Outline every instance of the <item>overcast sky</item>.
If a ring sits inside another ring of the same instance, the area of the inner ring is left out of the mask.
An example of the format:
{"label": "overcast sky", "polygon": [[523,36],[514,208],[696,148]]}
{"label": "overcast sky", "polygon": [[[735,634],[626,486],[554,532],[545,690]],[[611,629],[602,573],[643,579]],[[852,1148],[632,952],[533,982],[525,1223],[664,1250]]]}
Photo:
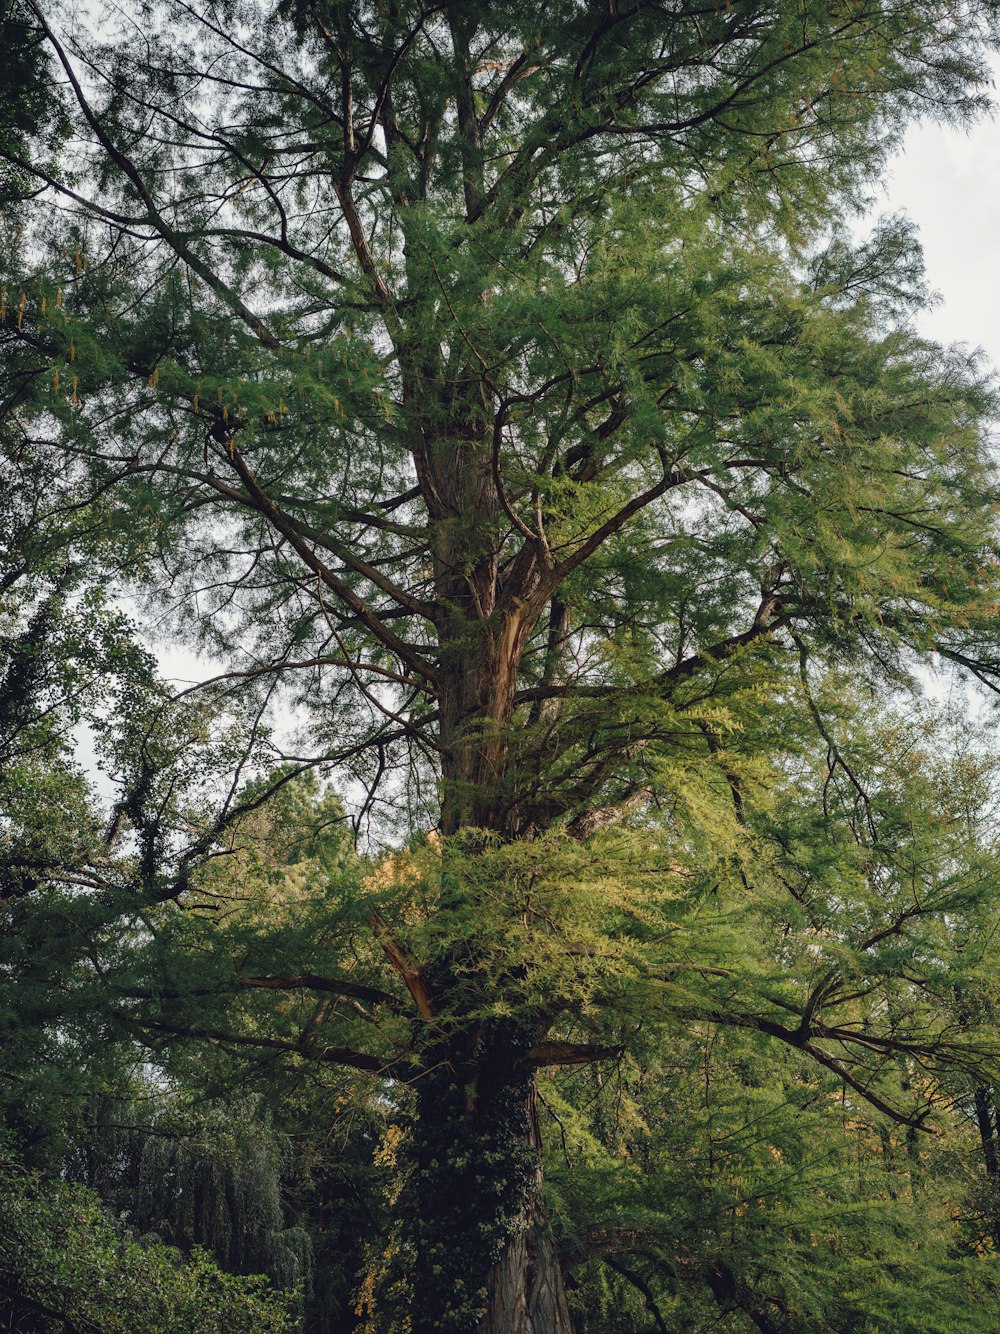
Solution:
{"label": "overcast sky", "polygon": [[903,151],[892,163],[884,197],[876,206],[876,212],[904,210],[917,224],[924,251],[929,284],[942,298],[940,305],[920,320],[921,331],[941,342],[961,342],[984,349],[993,365],[1000,365],[1000,119],[983,120],[968,130],[925,124],[910,127]]}

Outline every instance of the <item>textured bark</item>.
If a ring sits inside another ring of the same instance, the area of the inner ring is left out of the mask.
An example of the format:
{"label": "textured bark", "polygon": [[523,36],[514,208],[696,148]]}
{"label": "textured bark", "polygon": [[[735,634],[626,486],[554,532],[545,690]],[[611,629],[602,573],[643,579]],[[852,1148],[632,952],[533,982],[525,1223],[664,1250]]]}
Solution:
{"label": "textured bark", "polygon": [[989,1091],[983,1086],[975,1088],[974,1103],[989,1191],[987,1197],[989,1205],[988,1227],[994,1245],[1000,1251],[1000,1216],[997,1209],[998,1199],[998,1183],[1000,1179],[1000,1160],[998,1156],[996,1113]]}
{"label": "textured bark", "polygon": [[496,1021],[442,1045],[417,1088],[418,1114],[414,1128],[409,1193],[401,1203],[412,1235],[414,1262],[410,1280],[413,1296],[413,1334],[572,1334],[558,1254],[545,1209],[534,1079],[522,1056],[531,1036],[524,1026],[508,1021]]}
{"label": "textured bark", "polygon": [[[544,1204],[541,1159],[522,1211],[521,1227],[507,1244],[500,1259],[490,1271],[488,1282],[488,1308],[476,1334],[572,1334],[572,1325],[568,1308],[560,1261]],[[533,1089],[529,1113],[536,1150],[538,1134]]]}
{"label": "textured bark", "polygon": [[996,1179],[1000,1170],[998,1163],[997,1142],[989,1094],[985,1088],[977,1086],[974,1097],[977,1124],[980,1134],[987,1176],[992,1180]]}
{"label": "textured bark", "polygon": [[[536,1020],[470,1024],[423,1054],[428,1070],[415,1084],[418,1110],[414,1136],[410,1224],[415,1242],[413,1334],[434,1330],[466,1334],[572,1334],[559,1258],[545,1210],[533,1070],[528,1056],[544,1029]],[[519,836],[510,732],[525,648],[551,594],[536,548],[529,542],[505,570],[500,567],[505,506],[492,460],[497,407],[486,381],[475,384],[476,367],[466,367],[463,387],[452,385],[426,421],[427,387],[440,373],[425,366],[407,379],[406,399],[413,412],[417,472],[430,514],[437,639],[437,680],[442,781],[441,833],[447,838],[463,830],[489,831],[504,840]],[[467,985],[458,957],[438,962],[430,984],[443,1013],[460,1013]],[[555,675],[566,636],[566,613],[559,610],[550,633],[549,670]],[[460,6],[450,10],[457,51],[462,48]],[[478,189],[471,166],[465,177],[470,209]]]}

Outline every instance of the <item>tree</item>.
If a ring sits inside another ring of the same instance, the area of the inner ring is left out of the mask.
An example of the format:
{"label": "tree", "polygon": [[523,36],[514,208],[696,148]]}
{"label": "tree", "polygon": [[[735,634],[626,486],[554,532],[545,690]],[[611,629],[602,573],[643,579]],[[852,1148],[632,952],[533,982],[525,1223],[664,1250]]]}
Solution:
{"label": "tree", "polygon": [[[977,738],[966,718],[949,717],[909,706],[862,730],[839,721],[845,768],[830,770],[819,747],[810,766],[780,787],[777,811],[785,844],[770,870],[795,896],[757,891],[681,916],[676,929],[685,958],[708,960],[707,941],[726,930],[710,987],[719,1003],[734,1006],[727,1022],[705,1022],[706,996],[695,989],[634,1039],[611,1098],[576,1091],[567,1073],[545,1089],[558,1217],[571,1229],[562,1243],[585,1293],[586,1329],[893,1330],[978,1329],[988,1322],[996,1270],[981,1261],[988,1219],[982,1168],[970,1170],[978,1151],[971,1071],[930,1065],[907,1049],[916,1031],[950,1044],[996,985],[987,936],[971,925],[981,913],[994,911],[996,759],[988,733]],[[881,1054],[862,1062],[839,1046],[852,1075],[899,1105],[902,1091],[938,1112],[938,1137],[889,1120],[794,1042],[777,1051],[766,1026],[817,1004],[816,1031],[850,1030]],[[886,1061],[886,1029],[871,1016],[886,1011],[902,1051]],[[825,839],[806,834],[802,820],[824,824]],[[735,1011],[756,996],[742,1022]]]}
{"label": "tree", "polygon": [[127,1331],[131,1334],[162,1334],[179,1327],[206,1334],[225,1327],[237,1334],[286,1334],[292,1323],[281,1297],[267,1291],[260,1279],[237,1279],[217,1269],[203,1252],[185,1265],[179,1253],[159,1244],[141,1245],[123,1234],[89,1191],[62,1183],[55,1185],[26,1172],[5,1151],[0,1207],[5,1240],[0,1255],[0,1308],[5,1328],[15,1334],[45,1334],[49,1331]]}
{"label": "tree", "polygon": [[[998,25],[993,3],[637,5],[560,0],[532,14],[508,4],[289,3],[274,10],[170,2],[123,18],[121,32],[68,31],[32,0],[75,138],[73,156],[38,166],[5,140],[0,153],[66,212],[41,212],[0,317],[10,343],[48,368],[43,412],[36,398],[28,451],[35,477],[67,474],[93,500],[143,517],[109,529],[123,568],[228,662],[201,700],[239,698],[255,720],[222,808],[179,853],[147,765],[127,802],[144,850],[133,882],[150,906],[198,895],[198,866],[255,798],[238,799],[253,747],[300,768],[324,764],[357,789],[356,826],[413,846],[378,875],[341,877],[344,931],[324,964],[241,972],[221,931],[211,969],[249,1001],[228,1029],[196,1021],[189,1008],[205,981],[120,991],[117,1022],[134,1032],[317,1060],[405,1086],[411,1117],[399,1216],[412,1257],[407,1300],[413,1330],[565,1331],[571,1321],[542,1195],[535,1071],[611,1060],[632,1043],[637,1012],[686,961],[665,958],[672,900],[684,893],[770,894],[777,882],[753,863],[761,846],[823,875],[819,817],[768,817],[768,801],[804,727],[854,793],[862,824],[871,805],[817,687],[825,667],[845,667],[876,690],[898,688],[917,658],[937,655],[992,683],[997,668],[995,490],[981,426],[995,399],[975,359],[921,341],[907,321],[925,298],[913,236],[897,219],[854,248],[837,234],[912,114],[975,115]],[[961,1065],[983,1055],[974,1030],[945,1043],[939,1021],[873,1007],[860,1026],[826,1021],[820,983],[769,1008],[692,985],[677,1005],[800,1050],[902,1124],[921,1123],[926,1099],[871,1083],[891,1053]],[[306,740],[280,748],[260,722],[277,694],[309,714]],[[863,938],[904,933],[911,918],[899,902]],[[317,993],[359,1005],[334,1004],[311,1026]],[[695,955],[693,982],[721,966]]]}

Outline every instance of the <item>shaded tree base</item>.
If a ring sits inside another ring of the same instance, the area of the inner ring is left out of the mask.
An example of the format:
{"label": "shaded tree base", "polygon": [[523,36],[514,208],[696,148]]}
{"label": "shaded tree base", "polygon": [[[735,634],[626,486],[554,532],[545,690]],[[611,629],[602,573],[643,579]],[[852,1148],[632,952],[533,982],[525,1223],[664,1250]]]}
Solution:
{"label": "shaded tree base", "polygon": [[559,1258],[540,1196],[541,1182],[539,1178],[539,1195],[533,1200],[529,1224],[510,1240],[501,1259],[493,1268],[489,1277],[489,1302],[486,1314],[477,1328],[476,1334],[573,1334]]}

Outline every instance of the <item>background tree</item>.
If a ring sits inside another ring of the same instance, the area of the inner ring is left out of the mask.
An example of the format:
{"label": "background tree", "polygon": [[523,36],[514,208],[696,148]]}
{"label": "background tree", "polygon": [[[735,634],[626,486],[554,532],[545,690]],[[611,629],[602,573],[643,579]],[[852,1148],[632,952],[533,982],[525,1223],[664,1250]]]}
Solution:
{"label": "background tree", "polygon": [[264,1291],[262,1280],[239,1279],[216,1268],[203,1252],[185,1265],[179,1253],[161,1245],[140,1245],[122,1235],[94,1197],[82,1188],[28,1175],[5,1154],[5,1171],[0,1204],[5,1239],[0,1250],[0,1313],[10,1334],[46,1334],[50,1331],[134,1331],[138,1334],[156,1334],[181,1327],[202,1333],[227,1328],[235,1334],[283,1334],[293,1326],[280,1302]]}

